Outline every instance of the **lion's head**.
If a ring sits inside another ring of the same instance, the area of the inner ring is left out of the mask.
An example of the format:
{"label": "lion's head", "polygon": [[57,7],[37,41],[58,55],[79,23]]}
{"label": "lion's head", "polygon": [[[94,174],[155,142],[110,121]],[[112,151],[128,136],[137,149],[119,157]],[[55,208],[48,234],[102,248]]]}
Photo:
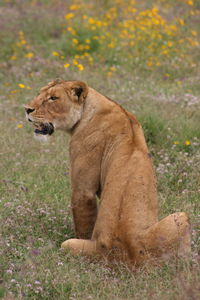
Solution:
{"label": "lion's head", "polygon": [[38,96],[34,98],[31,102],[25,105],[26,116],[28,121],[34,125],[36,135],[51,135],[55,129],[59,129],[70,132],[80,120],[82,113],[84,101],[88,93],[88,87],[85,83],[78,81],[70,81],[56,80],[51,82],[46,86],[41,89]]}

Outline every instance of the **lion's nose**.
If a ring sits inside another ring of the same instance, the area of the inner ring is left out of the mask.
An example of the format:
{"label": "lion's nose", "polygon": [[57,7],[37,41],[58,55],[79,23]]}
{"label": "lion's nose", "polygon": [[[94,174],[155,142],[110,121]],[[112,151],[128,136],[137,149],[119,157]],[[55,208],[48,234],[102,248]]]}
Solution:
{"label": "lion's nose", "polygon": [[26,108],[25,106],[25,109],[27,113],[27,114],[31,113],[36,109],[32,108]]}

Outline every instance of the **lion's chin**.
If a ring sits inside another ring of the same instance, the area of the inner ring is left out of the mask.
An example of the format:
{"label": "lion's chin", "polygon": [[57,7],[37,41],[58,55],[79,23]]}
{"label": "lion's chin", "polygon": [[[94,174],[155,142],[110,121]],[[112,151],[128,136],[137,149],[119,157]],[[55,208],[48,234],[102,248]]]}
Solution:
{"label": "lion's chin", "polygon": [[49,135],[46,135],[38,134],[34,132],[34,137],[37,141],[41,142],[46,143],[49,141]]}
{"label": "lion's chin", "polygon": [[54,130],[54,127],[52,123],[42,123],[44,124],[40,124],[38,128],[38,125],[37,127],[34,131],[34,137],[35,139],[40,141],[41,142],[47,142],[49,138],[49,136],[53,134]]}

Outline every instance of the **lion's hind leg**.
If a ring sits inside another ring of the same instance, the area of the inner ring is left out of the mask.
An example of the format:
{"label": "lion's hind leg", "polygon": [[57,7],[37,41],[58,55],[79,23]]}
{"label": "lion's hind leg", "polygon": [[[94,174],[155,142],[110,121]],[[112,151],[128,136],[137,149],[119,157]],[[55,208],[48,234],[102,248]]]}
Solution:
{"label": "lion's hind leg", "polygon": [[61,244],[61,248],[65,250],[69,250],[73,255],[81,255],[92,256],[96,254],[97,254],[97,252],[96,241],[87,240],[81,239],[74,239],[76,238],[67,240]]}
{"label": "lion's hind leg", "polygon": [[160,257],[167,258],[173,255],[180,256],[185,256],[185,257],[189,255],[191,251],[190,236],[190,227],[187,215],[183,212],[178,212],[180,213],[175,213],[168,216],[155,224],[148,229],[144,236],[144,242],[146,250],[150,255],[152,257]]}

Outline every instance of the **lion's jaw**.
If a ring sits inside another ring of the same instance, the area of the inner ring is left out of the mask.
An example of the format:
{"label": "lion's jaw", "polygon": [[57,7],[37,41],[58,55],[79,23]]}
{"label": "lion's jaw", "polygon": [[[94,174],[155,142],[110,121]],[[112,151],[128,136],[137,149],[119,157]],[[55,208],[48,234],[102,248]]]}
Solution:
{"label": "lion's jaw", "polygon": [[57,116],[38,118],[31,115],[30,116],[26,114],[26,119],[30,122],[32,123],[35,128],[35,133],[38,134],[47,135],[51,135],[56,130],[62,130],[68,132],[70,132],[80,120],[82,115],[83,108],[82,107],[71,107],[68,113],[64,114],[62,114],[62,116],[55,115]]}
{"label": "lion's jaw", "polygon": [[60,130],[62,130],[70,133],[72,130],[80,120],[82,116],[83,108],[82,106],[78,107],[71,107],[68,113],[60,119],[59,118],[57,119],[55,118],[52,123],[55,129]]}

